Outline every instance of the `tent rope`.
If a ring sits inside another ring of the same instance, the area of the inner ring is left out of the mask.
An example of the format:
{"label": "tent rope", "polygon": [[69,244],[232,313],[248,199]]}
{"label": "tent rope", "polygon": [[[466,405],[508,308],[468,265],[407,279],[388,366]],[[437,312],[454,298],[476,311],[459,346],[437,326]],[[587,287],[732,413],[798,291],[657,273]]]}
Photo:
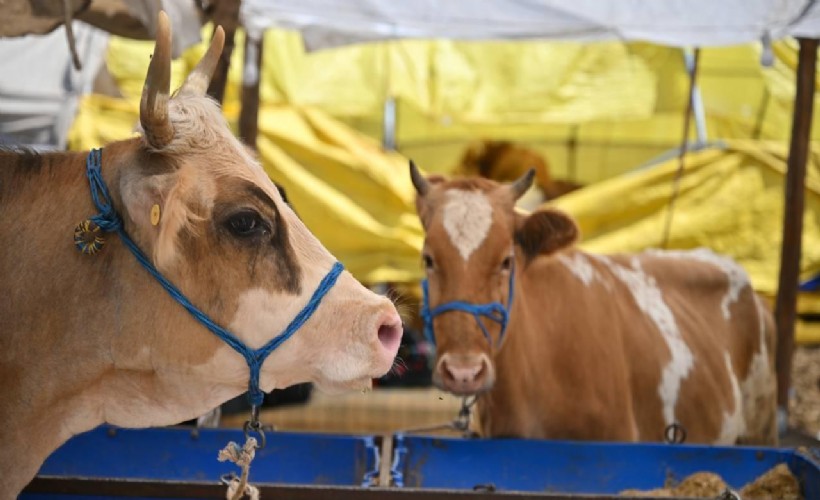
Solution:
{"label": "tent rope", "polygon": [[673,188],[669,203],[661,244],[661,248],[667,249],[669,241],[676,199],[678,198],[685,165],[685,158],[688,151],[689,142],[688,137],[695,96],[696,83],[699,64],[700,48],[695,48],[693,62],[689,72],[689,77],[690,83],[687,104],[684,119],[683,135],[681,145],[678,156],[678,166],[675,177],[673,181]]}

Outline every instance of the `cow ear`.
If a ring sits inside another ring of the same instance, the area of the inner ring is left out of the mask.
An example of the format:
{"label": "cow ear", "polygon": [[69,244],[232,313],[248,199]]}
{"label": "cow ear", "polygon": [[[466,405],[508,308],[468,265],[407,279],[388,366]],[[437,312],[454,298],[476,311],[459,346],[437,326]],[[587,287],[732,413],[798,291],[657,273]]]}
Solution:
{"label": "cow ear", "polygon": [[149,175],[138,173],[123,176],[120,183],[121,195],[125,210],[124,217],[133,223],[133,232],[143,246],[146,254],[150,256],[159,269],[171,266],[176,255],[176,237],[179,232],[189,221],[190,217],[183,200],[184,177],[178,170],[165,173]]}
{"label": "cow ear", "polygon": [[515,239],[518,246],[522,249],[528,260],[540,255],[550,254],[572,245],[578,240],[580,232],[576,223],[565,213],[551,209],[544,209],[525,216],[517,214]]}

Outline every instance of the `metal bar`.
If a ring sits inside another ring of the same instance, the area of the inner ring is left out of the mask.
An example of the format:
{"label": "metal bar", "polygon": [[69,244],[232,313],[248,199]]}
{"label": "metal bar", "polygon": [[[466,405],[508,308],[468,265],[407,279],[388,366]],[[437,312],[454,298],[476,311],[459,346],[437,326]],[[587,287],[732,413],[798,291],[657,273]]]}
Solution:
{"label": "metal bar", "polygon": [[[696,134],[696,144],[700,145],[706,143],[708,134],[706,121],[705,110],[703,103],[702,95],[697,84],[695,76],[698,70],[697,66],[699,53],[699,49],[695,49],[694,52],[687,50],[684,51],[684,60],[687,71],[690,75],[691,82],[690,101],[689,105],[692,107],[694,117]],[[689,138],[685,136],[685,141]]]}
{"label": "metal bar", "polygon": [[567,178],[572,181],[577,181],[577,165],[579,125],[575,124],[571,126],[569,136],[566,142],[568,160],[567,173]]}
{"label": "metal bar", "polygon": [[258,116],[260,101],[260,87],[262,56],[264,33],[253,35],[247,31],[245,42],[245,59],[243,69],[243,82],[241,100],[241,107],[239,119],[239,134],[246,144],[256,149],[256,143],[258,132]]}
{"label": "metal bar", "polygon": [[220,103],[223,103],[225,89],[228,77],[228,71],[232,54],[235,44],[234,39],[236,30],[239,24],[240,0],[217,0],[212,19],[214,25],[221,25],[225,32],[225,42],[223,50],[207,91],[208,94]]}
{"label": "metal bar", "polygon": [[[433,498],[443,500],[453,500],[468,499],[473,500],[522,499],[593,500],[667,499],[671,497],[643,496],[639,497],[602,494],[583,495],[569,494],[517,492],[485,490],[478,491],[443,489],[397,488],[307,485],[271,485],[253,484],[260,489],[261,498],[284,498],[291,500],[401,500],[416,498]],[[23,492],[26,493],[170,498],[225,498],[226,486],[216,483],[177,482],[171,481],[47,477],[37,476]]]}
{"label": "metal bar", "polygon": [[[776,364],[777,370],[779,416],[784,419],[788,413],[788,400],[794,340],[794,325],[796,317],[796,304],[800,265],[804,203],[804,184],[812,121],[818,39],[801,39],[797,73],[791,138],[785,187],[785,199],[781,261],[775,312],[778,337]],[[779,421],[781,433],[787,427],[786,421]]]}
{"label": "metal bar", "polygon": [[396,136],[397,128],[397,101],[395,97],[391,95],[385,99],[383,107],[383,137],[382,144],[384,149],[389,150],[396,150],[397,146],[397,140]]}

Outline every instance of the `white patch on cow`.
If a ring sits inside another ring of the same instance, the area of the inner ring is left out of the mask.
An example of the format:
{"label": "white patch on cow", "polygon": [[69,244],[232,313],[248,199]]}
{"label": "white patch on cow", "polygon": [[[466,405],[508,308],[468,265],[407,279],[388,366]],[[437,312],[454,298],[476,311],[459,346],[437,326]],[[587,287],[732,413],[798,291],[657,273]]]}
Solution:
{"label": "white patch on cow", "polygon": [[721,445],[730,445],[736,443],[738,437],[745,433],[746,427],[743,410],[743,404],[741,390],[734,370],[729,352],[724,352],[726,367],[732,387],[733,405],[733,410],[730,412],[724,412],[723,420],[719,436],[714,444]]}
{"label": "white patch on cow", "polygon": [[639,308],[655,323],[670,352],[671,360],[662,370],[661,381],[658,389],[663,408],[663,415],[666,425],[670,425],[676,422],[675,415],[675,410],[682,380],[687,377],[693,366],[694,361],[693,354],[682,338],[673,313],[665,301],[655,279],[644,272],[637,257],[632,258],[632,269],[620,265],[605,257],[597,257],[609,266],[615,276],[627,286]]}
{"label": "white patch on cow", "polygon": [[731,319],[731,314],[729,308],[732,303],[737,302],[741,291],[751,284],[747,274],[743,268],[731,258],[717,254],[706,248],[699,248],[691,251],[674,251],[648,250],[647,253],[655,256],[695,260],[710,264],[720,269],[726,274],[728,281],[728,290],[721,302],[721,306],[723,317],[727,320]]}
{"label": "white patch on cow", "polygon": [[766,342],[766,326],[764,306],[760,302],[760,298],[755,294],[755,304],[758,312],[759,330],[759,350],[753,355],[746,378],[741,382],[741,389],[744,395],[745,406],[744,412],[748,419],[767,410],[758,408],[758,403],[774,393],[775,380],[771,370],[768,350]]}
{"label": "white patch on cow", "polygon": [[571,255],[563,254],[564,253],[558,255],[558,260],[574,275],[588,288],[595,279],[598,278],[598,274],[592,264],[582,253],[577,252]]}
{"label": "white patch on cow", "polygon": [[[257,349],[261,347],[276,333],[280,332],[286,325],[289,311],[277,310],[276,304],[281,303],[281,299],[277,303],[277,296],[269,291],[262,288],[255,288],[244,291],[240,294],[237,301],[238,307],[233,319],[227,326],[229,330],[240,336],[245,344],[252,349]],[[296,301],[292,301],[295,307]]]}
{"label": "white patch on cow", "polygon": [[466,261],[472,253],[481,245],[488,235],[492,220],[492,207],[486,196],[482,192],[453,189],[446,192],[447,199],[443,212],[443,225],[452,243],[457,249],[462,257]]}

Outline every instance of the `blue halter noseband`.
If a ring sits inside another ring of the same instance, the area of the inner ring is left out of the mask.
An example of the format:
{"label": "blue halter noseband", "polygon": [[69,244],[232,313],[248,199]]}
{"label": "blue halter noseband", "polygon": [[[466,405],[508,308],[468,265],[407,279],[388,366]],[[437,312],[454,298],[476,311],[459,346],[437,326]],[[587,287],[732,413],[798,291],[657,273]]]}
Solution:
{"label": "blue halter noseband", "polygon": [[[99,213],[80,224],[87,231],[96,231],[93,225],[106,232],[116,232],[141,265],[165,288],[168,293],[190,313],[193,317],[245,358],[250,370],[250,374],[248,394],[251,405],[257,409],[263,403],[264,393],[259,386],[260,371],[263,363],[270,354],[287,340],[310,318],[324,297],[336,282],[344,267],[337,261],[320,283],[307,304],[294,318],[284,331],[256,350],[249,348],[232,333],[218,325],[188,300],[182,293],[160,273],[124,230],[122,220],[113,207],[109,193],[101,174],[101,149],[93,149],[87,157],[86,172],[90,184],[92,199]],[[98,245],[90,250],[88,240],[80,241],[75,233],[75,242],[80,250],[86,253],[94,253],[104,241],[100,238],[92,236],[92,244]]]}
{"label": "blue halter noseband", "polygon": [[431,310],[429,302],[428,282],[425,278],[422,282],[423,302],[421,312],[424,325],[424,335],[432,345],[436,345],[433,327],[433,319],[437,316],[447,312],[456,311],[461,311],[472,315],[482,331],[488,342],[492,346],[493,342],[490,334],[481,318],[485,317],[500,324],[501,330],[496,347],[500,346],[505,334],[513,299],[514,285],[514,268],[510,269],[508,298],[506,307],[498,301],[484,304],[474,304],[462,301],[453,301],[441,304]]}

